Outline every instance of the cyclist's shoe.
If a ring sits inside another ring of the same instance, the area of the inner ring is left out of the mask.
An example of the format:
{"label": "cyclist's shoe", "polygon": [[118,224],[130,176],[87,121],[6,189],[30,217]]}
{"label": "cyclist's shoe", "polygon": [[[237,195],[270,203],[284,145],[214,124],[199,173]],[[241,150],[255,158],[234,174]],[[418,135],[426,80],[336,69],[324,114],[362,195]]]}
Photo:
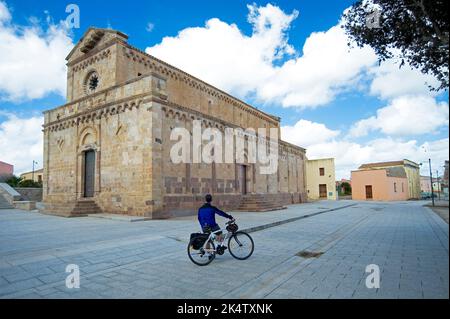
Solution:
{"label": "cyclist's shoe", "polygon": [[208,257],[209,260],[212,260],[214,258],[213,254],[209,254]]}
{"label": "cyclist's shoe", "polygon": [[221,245],[217,247],[217,252],[219,255],[223,255],[225,251],[227,248],[228,247],[224,246]]}

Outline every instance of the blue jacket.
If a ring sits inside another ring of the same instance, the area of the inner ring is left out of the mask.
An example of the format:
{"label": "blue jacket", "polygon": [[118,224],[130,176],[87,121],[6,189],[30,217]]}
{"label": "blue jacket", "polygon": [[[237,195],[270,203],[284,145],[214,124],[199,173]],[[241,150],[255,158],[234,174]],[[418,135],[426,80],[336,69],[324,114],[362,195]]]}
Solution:
{"label": "blue jacket", "polygon": [[198,219],[200,224],[202,228],[206,226],[208,226],[212,227],[217,226],[217,224],[215,220],[215,215],[216,213],[221,216],[227,218],[232,219],[232,216],[222,211],[208,203],[206,203],[201,207],[199,208],[198,213]]}

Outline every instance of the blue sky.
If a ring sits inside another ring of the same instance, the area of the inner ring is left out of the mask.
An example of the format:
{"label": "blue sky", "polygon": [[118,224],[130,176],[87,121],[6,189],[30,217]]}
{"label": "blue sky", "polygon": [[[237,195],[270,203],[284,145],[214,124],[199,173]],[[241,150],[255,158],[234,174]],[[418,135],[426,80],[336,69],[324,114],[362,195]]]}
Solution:
{"label": "blue sky", "polygon": [[[352,1],[259,1],[254,2],[232,1],[131,1],[125,5],[121,2],[77,1],[80,11],[80,29],[66,30],[62,24],[68,14],[64,11],[69,2],[57,1],[24,1],[0,0],[0,48],[0,159],[15,165],[17,173],[31,168],[32,157],[42,163],[40,131],[28,126],[41,121],[42,111],[65,103],[64,92],[64,56],[90,26],[116,29],[128,34],[130,43],[211,83],[266,111],[282,118],[283,138],[308,149],[309,158],[336,157],[337,178],[349,177],[350,171],[365,162],[406,158],[419,162],[425,161],[430,156],[441,168],[444,159],[448,159],[448,92],[429,93],[424,82],[434,80],[406,67],[400,70],[393,64],[378,65],[370,48],[347,52],[343,35],[337,26],[343,10],[351,5]],[[269,23],[258,29],[259,22]],[[207,42],[212,38],[217,40],[213,43]]]}

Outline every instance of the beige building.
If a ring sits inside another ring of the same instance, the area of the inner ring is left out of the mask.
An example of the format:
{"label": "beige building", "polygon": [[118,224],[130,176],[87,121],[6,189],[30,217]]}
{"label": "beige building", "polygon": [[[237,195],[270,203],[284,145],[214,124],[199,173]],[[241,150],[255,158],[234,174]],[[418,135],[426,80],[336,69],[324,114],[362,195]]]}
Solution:
{"label": "beige building", "polygon": [[[408,199],[420,199],[421,188],[420,183],[420,168],[419,164],[409,160],[406,159],[398,161],[383,162],[364,164],[359,167],[360,170],[368,170],[380,168],[403,167],[407,178],[408,188]],[[352,187],[353,185],[353,179],[352,181]]]}
{"label": "beige building", "polygon": [[43,179],[43,169],[39,169],[34,171],[23,173],[19,176],[24,180],[33,180],[33,181],[42,183]]}
{"label": "beige building", "polygon": [[184,163],[176,164],[171,161],[170,151],[175,142],[170,139],[172,128],[182,127],[192,132],[193,120],[200,121],[202,128],[216,128],[222,131],[227,127],[236,128],[280,128],[280,118],[263,112],[215,87],[128,44],[126,35],[115,30],[90,28],[67,57],[67,103],[44,113],[44,177],[43,200],[46,213],[73,216],[96,211],[144,216],[152,218],[165,218],[194,213],[202,203],[205,193],[212,192],[215,199],[214,203],[226,210],[246,208],[246,203],[254,205],[255,197],[263,194],[264,206],[277,206],[306,201],[305,170],[305,149],[280,140],[278,146],[278,170],[273,174],[260,174],[260,163],[249,163],[246,149],[246,163]]}
{"label": "beige building", "polygon": [[351,172],[352,188],[352,200],[366,200],[389,201],[406,200],[409,198],[407,174],[405,168],[400,166],[393,166],[395,167],[373,168],[367,168],[354,171]]}
{"label": "beige building", "polygon": [[335,173],[335,169],[334,158],[327,158],[323,159],[307,160],[306,165],[307,196],[311,200],[326,199],[335,200],[337,199],[336,188]]}

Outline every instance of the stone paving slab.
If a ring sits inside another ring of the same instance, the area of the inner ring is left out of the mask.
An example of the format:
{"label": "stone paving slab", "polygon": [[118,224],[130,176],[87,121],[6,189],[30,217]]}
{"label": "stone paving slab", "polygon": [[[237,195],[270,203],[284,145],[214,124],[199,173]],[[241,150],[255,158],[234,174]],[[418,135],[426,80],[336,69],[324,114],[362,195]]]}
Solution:
{"label": "stone paving slab", "polygon": [[[3,211],[0,215],[0,298],[220,298],[226,296],[232,298],[390,298],[448,298],[449,275],[448,270],[448,225],[419,202],[378,203],[350,202],[356,205],[279,225],[252,233],[256,245],[254,255],[246,261],[235,260],[228,253],[217,257],[208,267],[197,267],[186,257],[186,244],[190,233],[198,228],[197,221],[193,217],[166,221],[145,221],[137,223],[86,217],[77,220],[45,215],[25,213],[15,210]],[[286,218],[294,218],[350,204],[339,201],[311,203],[288,208]],[[281,216],[278,212],[237,214],[238,225],[247,227],[279,221]],[[66,289],[65,284],[65,265],[75,263],[81,267],[81,289]],[[365,267],[370,263],[378,264],[381,272],[381,288],[369,290],[365,285]],[[316,258],[303,258],[296,255],[301,250],[321,250],[324,254]]]}

